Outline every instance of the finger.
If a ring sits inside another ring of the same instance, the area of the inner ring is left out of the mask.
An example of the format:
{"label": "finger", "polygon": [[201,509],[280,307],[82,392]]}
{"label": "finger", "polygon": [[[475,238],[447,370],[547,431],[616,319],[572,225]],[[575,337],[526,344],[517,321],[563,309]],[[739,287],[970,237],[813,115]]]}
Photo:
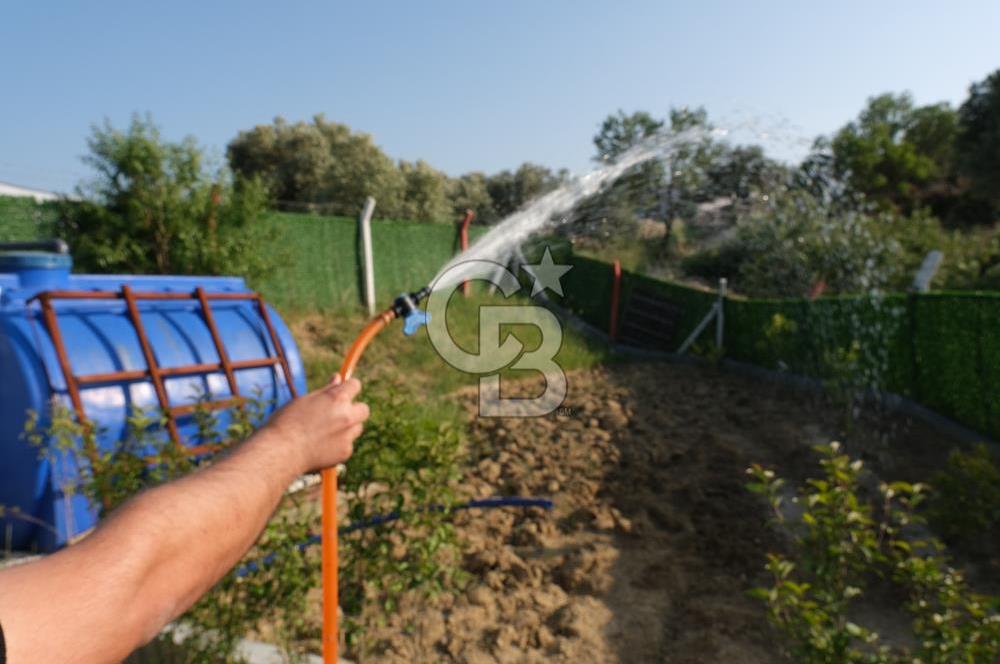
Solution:
{"label": "finger", "polygon": [[359,380],[355,378],[351,378],[342,384],[336,387],[333,391],[334,396],[339,399],[344,399],[351,402],[361,391],[361,384]]}
{"label": "finger", "polygon": [[332,377],[328,384],[328,385],[332,386],[336,386],[340,385],[343,381],[342,377],[338,371]]}
{"label": "finger", "polygon": [[349,440],[353,442],[355,440],[362,434],[363,430],[363,425],[359,423],[352,426],[346,430],[345,434]]}
{"label": "finger", "polygon": [[351,405],[351,420],[360,423],[366,421],[370,415],[370,409],[367,403],[359,402]]}

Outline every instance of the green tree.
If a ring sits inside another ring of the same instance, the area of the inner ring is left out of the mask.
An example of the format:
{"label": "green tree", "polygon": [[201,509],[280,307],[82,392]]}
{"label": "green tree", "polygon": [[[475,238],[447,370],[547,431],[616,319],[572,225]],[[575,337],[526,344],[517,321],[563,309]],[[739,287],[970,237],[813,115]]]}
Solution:
{"label": "green tree", "polygon": [[546,167],[526,162],[515,171],[504,170],[488,178],[486,184],[488,192],[493,202],[493,207],[498,218],[504,218],[515,212],[528,202],[557,187],[567,177],[565,172],[554,173]]}
{"label": "green tree", "polygon": [[405,193],[401,214],[403,218],[419,221],[444,222],[452,221],[452,207],[448,199],[449,181],[445,174],[435,169],[422,159],[414,163],[400,161],[399,170],[405,182]]}
{"label": "green tree", "polygon": [[664,128],[664,121],[655,119],[648,112],[638,111],[628,114],[620,109],[617,113],[610,115],[602,122],[599,132],[594,136],[593,140],[597,153],[595,160],[599,162],[615,158],[644,139],[656,134]]}
{"label": "green tree", "polygon": [[314,118],[314,124],[327,139],[332,163],[320,195],[321,199],[334,205],[336,212],[352,216],[359,214],[367,196],[376,198],[379,217],[411,218],[405,207],[409,186],[405,174],[375,143],[370,134],[351,131],[347,125],[327,121],[321,113]]}
{"label": "green tree", "polygon": [[273,253],[259,250],[260,245],[271,238],[256,221],[265,208],[266,191],[258,180],[238,177],[234,180],[222,171],[213,172],[205,167],[201,149],[191,137],[178,142],[165,141],[150,117],[134,116],[127,131],[116,130],[109,122],[94,127],[88,145],[90,153],[83,160],[97,172],[93,181],[77,190],[81,201],[65,203],[56,231],[70,241],[78,266],[100,272],[206,274],[235,273],[253,277],[269,270]]}
{"label": "green tree", "polygon": [[911,95],[905,93],[900,95],[884,94],[871,98],[858,118],[837,132],[830,143],[833,175],[881,207],[908,213],[939,198],[938,206],[947,206],[947,196],[955,194],[949,184],[953,169],[953,147],[957,129],[955,111],[944,103],[915,108]]}
{"label": "green tree", "polygon": [[476,215],[476,223],[486,225],[495,223],[499,218],[494,207],[488,188],[488,179],[486,175],[480,172],[471,172],[451,180],[449,184],[449,197],[452,207],[452,218],[460,219],[467,209],[472,209]]}
{"label": "green tree", "polygon": [[268,185],[273,203],[295,209],[319,209],[326,212],[354,216],[360,211],[368,195],[376,197],[380,215],[401,218],[405,216],[403,207],[407,186],[403,175],[392,159],[377,146],[370,135],[353,131],[346,125],[329,121],[321,114],[314,117],[311,123],[299,122],[291,124],[279,117],[270,125],[259,125],[248,131],[241,132],[228,146],[227,153],[230,165],[234,172],[249,177],[259,176]]}
{"label": "green tree", "polygon": [[958,130],[956,144],[957,158],[961,173],[969,179],[973,193],[989,203],[989,210],[983,210],[994,218],[1000,209],[1000,126],[1000,70],[996,70],[982,81],[971,85],[968,99],[961,106],[958,113]]}

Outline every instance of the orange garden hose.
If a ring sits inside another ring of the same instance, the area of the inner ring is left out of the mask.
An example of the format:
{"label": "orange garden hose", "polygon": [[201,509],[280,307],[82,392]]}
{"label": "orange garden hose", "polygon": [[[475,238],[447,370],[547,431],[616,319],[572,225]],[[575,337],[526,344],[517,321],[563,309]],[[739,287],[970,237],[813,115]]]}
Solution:
{"label": "orange garden hose", "polygon": [[[338,660],[339,637],[338,620],[339,601],[338,594],[338,539],[337,516],[337,472],[335,468],[326,468],[321,473],[321,498],[322,520],[321,530],[322,544],[322,578],[323,622],[322,631],[323,659],[326,664],[336,664]],[[390,307],[373,318],[362,330],[349,349],[339,371],[340,378],[345,381],[351,377],[362,355],[375,336],[397,317],[395,309]]]}

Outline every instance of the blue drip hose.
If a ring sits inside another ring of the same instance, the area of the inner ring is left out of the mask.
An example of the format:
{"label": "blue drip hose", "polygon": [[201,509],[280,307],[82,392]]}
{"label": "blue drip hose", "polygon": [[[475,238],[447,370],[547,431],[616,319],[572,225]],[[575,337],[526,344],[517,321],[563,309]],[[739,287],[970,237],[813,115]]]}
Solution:
{"label": "blue drip hose", "polygon": [[[527,497],[492,497],[483,499],[478,499],[455,505],[449,508],[442,505],[432,505],[420,508],[417,511],[446,512],[453,512],[470,509],[490,509],[508,507],[530,508],[535,507],[551,510],[553,506],[551,499]],[[403,517],[401,513],[395,511],[387,514],[374,516],[368,519],[340,527],[337,531],[341,534],[345,534],[382,525],[396,521]],[[237,577],[241,578],[257,572],[263,567],[269,565],[277,558],[277,552],[271,552],[258,561],[251,561],[237,569],[235,573]],[[322,539],[320,535],[312,535],[296,545],[299,551],[303,551],[309,547],[321,543]]]}

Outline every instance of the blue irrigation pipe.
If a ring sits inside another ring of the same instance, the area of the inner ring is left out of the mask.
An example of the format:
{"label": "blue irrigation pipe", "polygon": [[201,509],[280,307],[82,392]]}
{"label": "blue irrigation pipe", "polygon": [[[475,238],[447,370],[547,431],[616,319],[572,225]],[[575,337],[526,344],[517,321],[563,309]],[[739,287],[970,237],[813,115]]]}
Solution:
{"label": "blue irrigation pipe", "polygon": [[[506,507],[530,508],[535,507],[551,510],[553,506],[551,499],[528,497],[491,497],[489,498],[473,500],[455,505],[450,508],[442,505],[432,505],[420,508],[416,511],[447,512],[454,512],[471,509],[492,509]],[[402,518],[402,513],[395,511],[387,514],[374,516],[368,519],[340,527],[337,532],[344,534],[375,527],[393,522]],[[272,563],[277,557],[277,552],[271,552],[258,561],[251,561],[240,567],[235,572],[236,576],[241,578],[257,572],[263,567]],[[311,535],[305,540],[296,545],[299,551],[303,551],[309,547],[321,543],[322,539],[320,535]]]}

